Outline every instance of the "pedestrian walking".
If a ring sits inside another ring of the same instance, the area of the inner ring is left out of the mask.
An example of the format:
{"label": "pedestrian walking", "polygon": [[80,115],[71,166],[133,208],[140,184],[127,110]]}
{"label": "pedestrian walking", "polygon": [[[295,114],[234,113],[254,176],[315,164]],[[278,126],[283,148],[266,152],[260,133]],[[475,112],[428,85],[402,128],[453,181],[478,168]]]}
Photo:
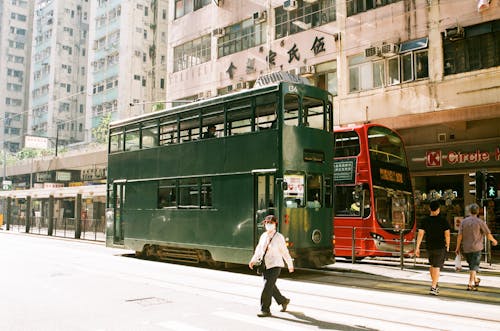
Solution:
{"label": "pedestrian walking", "polygon": [[263,272],[264,286],[261,295],[261,312],[256,316],[263,317],[268,317],[272,315],[270,309],[273,297],[276,300],[277,304],[282,306],[281,312],[285,312],[291,299],[284,297],[276,286],[276,282],[281,272],[281,268],[285,267],[284,260],[290,273],[294,272],[293,262],[287,247],[284,236],[277,231],[277,218],[273,215],[267,215],[264,221],[266,231],[261,235],[259,242],[255,250],[254,254],[249,263],[250,269],[253,269],[255,264],[259,261],[265,265]]}
{"label": "pedestrian walking", "polygon": [[440,275],[440,271],[444,264],[450,244],[450,227],[448,223],[444,218],[440,216],[440,205],[439,201],[435,200],[430,202],[430,215],[423,219],[418,232],[416,248],[415,254],[418,258],[420,255],[420,247],[425,234],[425,239],[429,262],[430,265],[429,270],[431,278],[431,286],[429,294],[436,295],[440,294],[438,284]]}
{"label": "pedestrian walking", "polygon": [[470,215],[463,219],[460,225],[457,240],[456,254],[460,254],[460,246],[462,246],[462,252],[465,257],[469,267],[469,281],[467,287],[467,291],[477,291],[481,279],[476,276],[479,271],[481,253],[484,248],[484,235],[491,241],[493,246],[497,246],[497,240],[492,235],[485,221],[482,220],[477,216],[479,212],[479,206],[474,203],[469,206]]}

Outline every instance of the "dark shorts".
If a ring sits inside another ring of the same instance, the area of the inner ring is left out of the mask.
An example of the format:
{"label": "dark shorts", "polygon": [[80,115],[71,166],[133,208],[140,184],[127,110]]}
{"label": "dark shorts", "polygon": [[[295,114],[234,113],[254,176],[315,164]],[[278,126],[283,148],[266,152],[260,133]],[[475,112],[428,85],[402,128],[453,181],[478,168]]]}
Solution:
{"label": "dark shorts", "polygon": [[438,268],[442,268],[444,264],[446,255],[446,251],[445,247],[440,249],[436,249],[428,250],[428,257],[431,267]]}
{"label": "dark shorts", "polygon": [[479,271],[480,262],[481,258],[481,251],[476,251],[478,252],[474,252],[464,253],[464,255],[468,264],[470,270]]}

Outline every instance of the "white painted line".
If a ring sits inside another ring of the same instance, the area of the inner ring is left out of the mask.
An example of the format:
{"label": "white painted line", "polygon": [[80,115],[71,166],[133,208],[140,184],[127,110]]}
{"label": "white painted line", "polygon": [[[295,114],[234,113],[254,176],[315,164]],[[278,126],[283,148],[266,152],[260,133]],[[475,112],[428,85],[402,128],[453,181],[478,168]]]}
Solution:
{"label": "white painted line", "polygon": [[170,330],[177,331],[181,331],[179,330],[186,331],[207,331],[207,329],[203,329],[191,326],[191,325],[185,323],[174,321],[168,321],[166,322],[162,322],[156,324],[159,326]]}
{"label": "white painted line", "polygon": [[[261,318],[256,315],[247,315],[241,314],[225,311],[218,311],[211,314],[216,315],[219,317],[233,320],[243,322],[243,323],[256,325],[270,329],[274,330],[283,331],[283,330],[290,331],[304,331],[304,327],[299,327],[299,328],[289,325],[291,324],[273,317],[267,317]],[[292,315],[287,315],[286,319],[293,319]],[[278,317],[278,315],[275,316]],[[310,326],[313,327],[313,325]]]}

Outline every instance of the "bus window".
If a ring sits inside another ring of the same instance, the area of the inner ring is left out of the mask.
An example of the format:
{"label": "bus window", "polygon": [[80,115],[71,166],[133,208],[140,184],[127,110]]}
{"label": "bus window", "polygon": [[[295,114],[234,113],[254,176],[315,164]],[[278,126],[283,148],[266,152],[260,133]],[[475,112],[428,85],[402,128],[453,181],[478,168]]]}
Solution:
{"label": "bus window", "polygon": [[399,165],[406,167],[406,159],[403,142],[399,136],[394,132],[387,128],[378,126],[373,126],[368,129],[368,143],[371,159]]}
{"label": "bus window", "polygon": [[274,129],[277,128],[276,108],[277,106],[276,99],[276,95],[265,95],[263,96],[259,96],[256,98],[255,121],[256,130]]}
{"label": "bus window", "polygon": [[321,202],[322,196],[322,175],[307,175],[307,191],[306,189],[307,207],[310,208],[318,208],[322,206]]}
{"label": "bus window", "polygon": [[303,101],[304,117],[304,126],[325,130],[327,130],[325,118],[324,103],[320,100],[305,97]]}
{"label": "bus window", "polygon": [[158,209],[165,208],[176,208],[176,180],[159,180],[158,199]]}
{"label": "bus window", "polygon": [[299,99],[297,95],[290,94],[286,94],[284,100],[285,98],[284,113],[284,122],[286,125],[295,126],[299,126]]}
{"label": "bus window", "polygon": [[157,146],[158,146],[158,129],[157,122],[155,121],[150,121],[144,123],[141,130],[142,135],[141,140],[141,144],[142,142],[141,148],[151,148]]}
{"label": "bus window", "polygon": [[125,136],[125,150],[127,151],[136,150],[140,148],[139,141],[139,135],[140,133],[138,127],[136,127],[129,129],[127,128]]}
{"label": "bus window", "polygon": [[356,208],[356,202],[354,198],[355,194],[355,186],[341,186],[337,185],[335,188],[335,208],[334,208],[336,216],[359,216],[360,212],[359,208],[360,207]]}
{"label": "bus window", "polygon": [[119,152],[123,150],[123,134],[122,129],[117,129],[119,130],[113,130],[110,135],[110,145],[109,150],[110,148],[110,153]]}
{"label": "bus window", "polygon": [[357,156],[360,152],[360,142],[358,134],[354,131],[349,131],[347,132],[337,132],[334,134],[335,146],[335,157],[342,157]]}
{"label": "bus window", "polygon": [[304,175],[298,174],[286,174],[284,177],[284,181],[287,185],[284,191],[285,208],[299,208],[304,206]]}

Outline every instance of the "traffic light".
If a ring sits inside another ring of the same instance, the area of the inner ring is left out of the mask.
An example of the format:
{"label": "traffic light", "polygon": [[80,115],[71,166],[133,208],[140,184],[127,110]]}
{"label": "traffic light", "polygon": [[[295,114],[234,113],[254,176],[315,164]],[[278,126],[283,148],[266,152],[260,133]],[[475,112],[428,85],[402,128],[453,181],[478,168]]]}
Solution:
{"label": "traffic light", "polygon": [[497,196],[497,186],[495,177],[491,174],[488,174],[486,178],[486,185],[485,194],[485,198],[490,199],[495,199]]}
{"label": "traffic light", "polygon": [[483,171],[479,170],[478,171],[471,173],[469,173],[469,176],[475,181],[470,181],[469,184],[472,188],[469,191],[469,193],[476,196],[476,201],[481,201],[484,197],[485,178],[485,174]]}

